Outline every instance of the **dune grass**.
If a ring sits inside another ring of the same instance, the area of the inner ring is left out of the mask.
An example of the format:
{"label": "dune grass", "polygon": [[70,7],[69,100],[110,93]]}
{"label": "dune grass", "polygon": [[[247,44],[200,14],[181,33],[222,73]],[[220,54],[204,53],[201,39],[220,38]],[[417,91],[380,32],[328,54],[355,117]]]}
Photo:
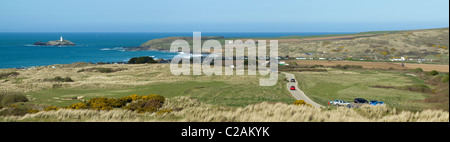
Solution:
{"label": "dune grass", "polygon": [[170,122],[174,121],[179,122],[449,122],[449,112],[438,110],[426,110],[421,112],[399,111],[383,106],[372,107],[368,106],[356,109],[340,108],[333,108],[325,109],[281,103],[271,103],[265,102],[237,108],[233,107],[219,107],[202,103],[195,99],[183,96],[168,99],[162,108],[183,108],[180,110],[162,114],[154,113],[144,113],[142,114],[121,109],[114,109],[110,111],[80,110],[73,110],[61,109],[57,111],[44,111],[33,114],[28,114],[24,116],[16,116],[0,117],[0,121],[13,122],[106,122],[148,122],[161,121]]}

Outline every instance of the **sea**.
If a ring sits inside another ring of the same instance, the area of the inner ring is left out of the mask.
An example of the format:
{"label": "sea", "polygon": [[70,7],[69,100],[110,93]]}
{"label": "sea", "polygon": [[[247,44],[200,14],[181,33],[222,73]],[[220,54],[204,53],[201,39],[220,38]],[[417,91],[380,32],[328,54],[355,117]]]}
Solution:
{"label": "sea", "polygon": [[[149,40],[168,37],[179,36],[191,36],[192,38],[193,33],[184,32],[186,33],[0,33],[0,68],[23,68],[37,66],[43,66],[57,64],[67,64],[79,62],[89,62],[93,63],[104,62],[125,62],[133,57],[150,56],[156,59],[171,59],[179,53],[174,53],[158,51],[125,51],[123,47],[137,47]],[[227,33],[214,32],[209,33],[202,33],[202,36],[223,36],[226,38],[263,37],[299,36],[323,35],[332,34],[349,34],[345,33],[318,32],[316,33],[295,33],[291,32],[271,33],[258,32],[250,33],[226,32]],[[61,35],[66,40],[74,42],[76,46],[55,47],[49,46],[34,46],[33,43],[40,41],[45,42],[55,40],[59,40]]]}

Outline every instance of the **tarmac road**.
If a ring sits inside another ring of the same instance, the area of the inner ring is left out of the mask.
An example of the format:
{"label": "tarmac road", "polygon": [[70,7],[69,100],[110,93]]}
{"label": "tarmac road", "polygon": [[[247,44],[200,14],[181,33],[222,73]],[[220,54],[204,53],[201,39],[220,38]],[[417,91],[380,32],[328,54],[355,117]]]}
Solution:
{"label": "tarmac road", "polygon": [[[311,100],[304,92],[299,89],[298,84],[298,80],[296,79],[295,78],[295,75],[288,73],[283,72],[286,76],[289,82],[287,84],[287,88],[290,93],[298,100],[303,100],[307,103],[310,104],[315,107],[325,107]],[[292,86],[295,86],[296,90],[290,90],[291,85]],[[295,82],[291,82],[291,79],[293,79],[297,80]]]}

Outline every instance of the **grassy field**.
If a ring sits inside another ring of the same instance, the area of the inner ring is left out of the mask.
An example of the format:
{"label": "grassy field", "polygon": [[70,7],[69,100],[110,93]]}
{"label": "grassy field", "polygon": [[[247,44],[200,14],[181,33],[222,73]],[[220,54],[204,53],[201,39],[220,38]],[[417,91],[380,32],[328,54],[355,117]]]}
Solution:
{"label": "grassy field", "polygon": [[[241,107],[266,101],[271,102],[278,102],[291,103],[295,100],[285,88],[285,84],[282,80],[285,76],[279,75],[280,80],[276,86],[268,87],[263,87],[259,86],[259,76],[175,76],[170,73],[168,64],[160,65],[155,65],[90,65],[79,67],[61,67],[54,69],[42,67],[35,70],[17,71],[20,75],[14,77],[6,78],[0,87],[0,91],[7,92],[21,92],[30,97],[33,103],[61,106],[65,106],[95,97],[119,97],[128,96],[133,94],[142,95],[146,95],[155,94],[170,98],[178,96],[188,96],[196,98],[205,103],[223,106],[232,106]],[[120,71],[111,73],[89,72],[77,72],[80,70],[94,67],[108,68],[115,69],[125,69]],[[72,78],[75,82],[49,82],[44,80],[58,76]],[[22,78],[20,82],[12,81],[16,78]],[[73,100],[69,98],[82,98]]]}
{"label": "grassy field", "polygon": [[335,99],[339,99],[352,102],[354,98],[360,97],[369,100],[373,100],[384,101],[387,106],[401,110],[406,110],[419,111],[427,108],[431,108],[433,104],[423,102],[424,99],[431,96],[427,94],[396,89],[380,88],[371,87],[376,85],[398,87],[417,84],[424,84],[424,82],[412,76],[408,76],[403,73],[371,70],[359,70],[349,71],[331,70],[330,72],[322,73],[295,73],[296,76],[299,82],[300,88],[315,101],[323,105],[327,105],[328,102]]}
{"label": "grassy field", "polygon": [[54,89],[27,93],[27,95],[36,98],[35,103],[46,104],[60,106],[67,106],[71,104],[80,102],[83,100],[61,100],[56,98],[79,97],[84,97],[81,99],[86,100],[96,97],[112,97],[117,98],[132,95],[130,94],[144,95],[157,94],[169,98],[180,96],[189,96],[196,98],[205,103],[217,105],[242,107],[247,105],[266,101],[273,102],[278,102],[291,103],[295,101],[284,88],[281,82],[277,86],[269,87],[261,87],[256,84],[240,84],[238,85],[225,82],[217,82],[215,81],[211,82],[185,81],[187,82],[171,83],[161,83],[130,88],[112,90],[108,89],[91,89],[87,90],[81,89]]}
{"label": "grassy field", "polygon": [[[294,73],[300,84],[300,88],[313,100],[323,105],[334,99],[352,100],[356,97],[362,97],[370,100],[375,99],[385,102],[387,107],[373,107],[353,109],[331,107],[326,109],[292,105],[294,99],[286,89],[285,76],[280,74],[277,86],[263,87],[259,86],[259,76],[174,76],[169,71],[168,65],[160,64],[132,65],[82,65],[72,64],[70,65],[57,65],[56,68],[41,67],[31,70],[0,70],[0,73],[17,72],[14,76],[7,76],[0,80],[0,92],[18,92],[27,95],[31,100],[25,104],[35,105],[66,106],[96,97],[106,97],[117,98],[134,94],[141,95],[155,94],[164,96],[168,100],[161,109],[172,109],[177,110],[166,114],[148,113],[136,113],[119,108],[108,111],[84,110],[71,110],[45,111],[41,110],[37,113],[29,113],[23,116],[10,116],[0,117],[0,121],[37,121],[41,122],[68,121],[101,121],[138,122],[145,121],[232,122],[308,122],[377,121],[388,122],[397,121],[404,122],[427,121],[448,121],[448,111],[436,110],[425,110],[433,107],[436,103],[428,103],[423,100],[431,95],[401,90],[370,87],[375,85],[392,86],[398,87],[416,84],[424,84],[424,81],[398,70],[342,70],[326,68],[327,72],[300,72]],[[106,73],[91,71],[78,72],[82,69],[99,68],[124,69],[116,72]],[[57,76],[70,77],[75,82],[51,82],[47,80]],[[61,98],[80,98],[75,100],[66,100]]]}
{"label": "grassy field", "polygon": [[[77,66],[69,65],[59,66],[55,69],[43,67],[32,70],[5,70],[4,72],[16,71],[20,75],[2,79],[0,88],[0,92],[19,92],[29,96],[33,103],[60,106],[65,106],[95,97],[121,97],[134,94],[141,95],[155,94],[170,98],[181,96],[187,96],[196,98],[205,103],[222,106],[244,107],[248,105],[266,101],[273,102],[293,103],[294,99],[285,88],[284,75],[279,75],[279,81],[276,86],[264,87],[259,86],[259,76],[175,76],[170,73],[168,65],[155,64],[157,65],[91,65]],[[332,69],[328,72],[307,72],[295,73],[300,83],[300,88],[304,91],[314,100],[325,106],[329,100],[340,99],[350,101],[357,97],[362,97],[367,99],[384,101],[388,106],[408,110],[420,110],[429,108],[433,105],[422,101],[430,95],[421,93],[395,89],[377,88],[371,87],[376,85],[391,86],[404,86],[416,84],[424,84],[424,82],[412,76],[408,76],[401,72],[368,70],[338,70]],[[89,72],[78,72],[79,70],[97,67],[117,69],[125,69],[120,71],[111,73]],[[44,80],[58,76],[71,77],[75,82],[48,82]],[[79,98],[74,100],[66,98]]]}

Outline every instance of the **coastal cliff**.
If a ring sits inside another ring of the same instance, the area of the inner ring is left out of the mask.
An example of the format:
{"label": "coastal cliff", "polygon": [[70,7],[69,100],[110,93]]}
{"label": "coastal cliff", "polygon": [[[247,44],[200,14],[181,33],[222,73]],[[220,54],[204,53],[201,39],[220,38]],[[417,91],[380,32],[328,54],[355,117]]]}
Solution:
{"label": "coastal cliff", "polygon": [[[140,51],[151,50],[164,51],[168,51],[170,48],[171,43],[176,40],[184,40],[188,41],[189,44],[192,44],[192,37],[168,37],[166,38],[156,39],[150,40],[142,44],[141,46],[137,47],[126,47],[126,50],[129,51]],[[224,37],[220,36],[208,36],[206,37],[202,37],[202,42],[203,42],[210,39],[215,39],[219,40],[220,39],[224,39]]]}
{"label": "coastal cliff", "polygon": [[[406,31],[381,31],[367,32],[348,34],[338,34],[324,35],[302,36],[270,37],[265,38],[259,37],[246,37],[241,40],[249,39],[262,40],[277,40],[279,49],[278,56],[283,57],[291,58],[312,59],[325,58],[341,60],[344,59],[367,60],[382,60],[399,59],[403,57],[416,60],[421,59],[428,59],[429,61],[438,60],[449,60],[449,28],[440,28],[438,29],[408,30]],[[168,37],[170,38],[154,39],[144,43],[139,47],[126,48],[126,50],[151,50],[166,51],[170,50],[171,43],[178,39],[186,40],[192,46],[192,37]],[[239,38],[233,38],[203,37],[202,44],[207,39],[216,39],[223,45],[226,40],[235,40]]]}

